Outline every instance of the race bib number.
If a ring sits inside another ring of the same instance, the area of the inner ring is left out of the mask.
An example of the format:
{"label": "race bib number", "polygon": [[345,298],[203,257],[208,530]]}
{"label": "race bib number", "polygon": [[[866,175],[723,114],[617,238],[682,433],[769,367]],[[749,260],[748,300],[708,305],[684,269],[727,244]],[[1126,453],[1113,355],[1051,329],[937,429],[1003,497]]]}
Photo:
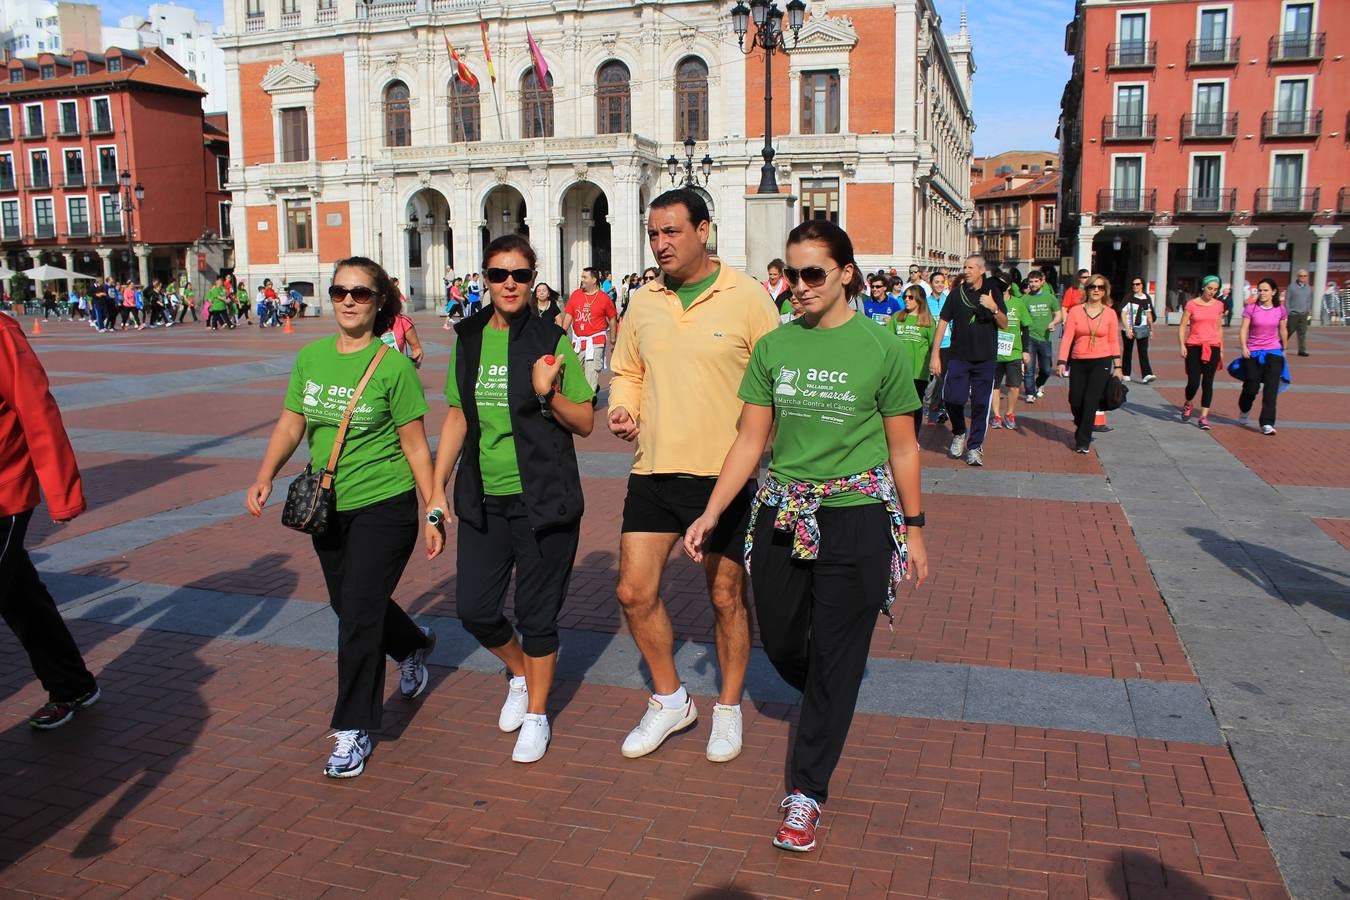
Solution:
{"label": "race bib number", "polygon": [[1012,332],[999,331],[997,338],[997,355],[1001,357],[1010,355],[1013,350],[1013,346],[1014,336]]}

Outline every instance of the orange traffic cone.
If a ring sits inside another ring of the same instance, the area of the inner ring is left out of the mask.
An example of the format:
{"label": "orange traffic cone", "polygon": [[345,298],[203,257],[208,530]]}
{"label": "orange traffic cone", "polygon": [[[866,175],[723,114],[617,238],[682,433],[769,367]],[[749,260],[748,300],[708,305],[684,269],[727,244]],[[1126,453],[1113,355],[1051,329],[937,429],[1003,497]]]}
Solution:
{"label": "orange traffic cone", "polygon": [[292,321],[290,316],[286,316],[284,325],[283,329],[283,333],[290,334],[294,332]]}
{"label": "orange traffic cone", "polygon": [[1105,411],[1101,410],[1097,410],[1095,415],[1094,428],[1103,428],[1107,427],[1107,417]]}
{"label": "orange traffic cone", "polygon": [[42,333],[41,320],[36,318],[34,320],[34,326],[32,334],[35,336],[40,336]]}

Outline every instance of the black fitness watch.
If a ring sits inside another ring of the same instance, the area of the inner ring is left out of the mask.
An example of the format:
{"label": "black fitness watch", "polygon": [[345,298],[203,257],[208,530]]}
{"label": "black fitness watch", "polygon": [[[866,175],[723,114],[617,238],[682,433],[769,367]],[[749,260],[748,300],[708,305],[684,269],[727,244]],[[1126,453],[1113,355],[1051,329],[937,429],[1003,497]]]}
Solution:
{"label": "black fitness watch", "polygon": [[536,398],[539,404],[542,415],[546,418],[553,418],[554,414],[550,406],[551,401],[556,393],[556,388],[552,386],[547,393],[543,394],[536,393]]}
{"label": "black fitness watch", "polygon": [[903,516],[903,524],[907,527],[925,527],[926,523],[925,513],[922,512],[914,516]]}

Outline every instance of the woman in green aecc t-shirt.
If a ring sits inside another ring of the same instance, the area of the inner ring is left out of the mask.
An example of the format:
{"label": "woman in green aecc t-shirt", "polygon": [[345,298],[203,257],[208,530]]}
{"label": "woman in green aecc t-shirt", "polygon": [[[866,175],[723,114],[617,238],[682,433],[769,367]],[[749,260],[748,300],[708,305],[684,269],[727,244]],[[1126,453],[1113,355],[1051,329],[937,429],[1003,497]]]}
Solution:
{"label": "woman in green aecc t-shirt", "polygon": [[[420,628],[391,598],[416,543],[419,529],[418,494],[426,501],[432,497],[432,459],[422,420],[429,407],[412,361],[399,353],[385,353],[360,397],[335,469],[336,517],[324,535],[312,537],[338,623],[338,691],[332,722],[336,744],[323,772],[331,778],[359,776],[372,749],[369,731],[381,727],[386,653],[399,663],[401,695],[410,701],[427,687],[426,656],[436,642],[432,630]],[[339,333],[305,345],[296,356],[283,408],[245,505],[258,517],[271,492],[273,479],[304,438],[316,469],[327,464],[345,408],[382,343],[378,336],[390,328],[402,305],[387,273],[378,263],[360,256],[337,262],[329,291]],[[426,529],[428,555],[439,553],[442,538],[434,529]]]}
{"label": "woman in green aecc t-shirt", "polygon": [[[465,629],[506,665],[512,676],[497,724],[504,733],[519,731],[511,758],[518,763],[533,763],[543,758],[552,735],[546,712],[558,654],[558,614],[565,599],[577,549],[584,503],[573,436],[590,434],[593,426],[592,389],[568,337],[552,319],[536,315],[532,287],[536,274],[536,253],[526,239],[507,234],[492,241],[484,252],[483,267],[490,303],[458,324],[445,387],[448,412],[441,432],[434,475],[436,503],[444,503],[444,489],[457,460],[459,464],[453,494],[457,525],[456,611]],[[514,625],[502,614],[512,571],[515,570]]]}
{"label": "woman in green aecc t-shirt", "polygon": [[798,852],[813,849],[820,811],[849,729],[877,616],[889,611],[899,579],[926,576],[919,461],[912,413],[921,405],[903,343],[848,306],[864,285],[848,235],[835,224],[814,219],[795,228],[787,239],[785,273],[803,308],[803,316],[763,336],[754,347],[738,393],[744,403],[738,430],[704,514],[686,531],[685,550],[700,560],[703,542],[739,488],[756,475],[764,445],[772,438],[769,474],[756,496],[745,541],[763,649],[783,679],[803,693],[799,726],[792,745],[783,823],[773,840],[777,847]]}

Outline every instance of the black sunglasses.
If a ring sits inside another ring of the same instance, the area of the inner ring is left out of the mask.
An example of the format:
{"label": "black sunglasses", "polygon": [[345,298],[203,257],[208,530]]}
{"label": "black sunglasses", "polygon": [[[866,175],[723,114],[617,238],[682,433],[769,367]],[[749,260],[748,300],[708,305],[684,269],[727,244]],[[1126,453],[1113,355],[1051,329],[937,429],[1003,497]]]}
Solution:
{"label": "black sunglasses", "polygon": [[353,301],[359,304],[369,304],[378,293],[371,287],[360,285],[349,288],[338,284],[331,284],[328,290],[329,298],[335,303],[343,301],[349,295]]}
{"label": "black sunglasses", "polygon": [[643,276],[642,280],[644,283],[650,281],[655,280],[656,276],[654,275],[647,275]]}
{"label": "black sunglasses", "polygon": [[870,285],[870,289],[877,290],[885,290],[887,286],[881,283],[874,283]]}
{"label": "black sunglasses", "polygon": [[492,267],[485,270],[486,277],[489,282],[495,284],[502,284],[510,277],[519,284],[526,284],[532,282],[536,274],[534,270],[527,268],[509,269]]}
{"label": "black sunglasses", "polygon": [[1089,290],[1106,290],[1107,286],[1105,283],[1093,283],[1089,285]]}
{"label": "black sunglasses", "polygon": [[799,269],[785,266],[784,274],[790,283],[795,284],[800,280],[810,287],[818,287],[824,283],[829,273],[840,267],[833,267],[827,269],[817,266],[810,266]]}

